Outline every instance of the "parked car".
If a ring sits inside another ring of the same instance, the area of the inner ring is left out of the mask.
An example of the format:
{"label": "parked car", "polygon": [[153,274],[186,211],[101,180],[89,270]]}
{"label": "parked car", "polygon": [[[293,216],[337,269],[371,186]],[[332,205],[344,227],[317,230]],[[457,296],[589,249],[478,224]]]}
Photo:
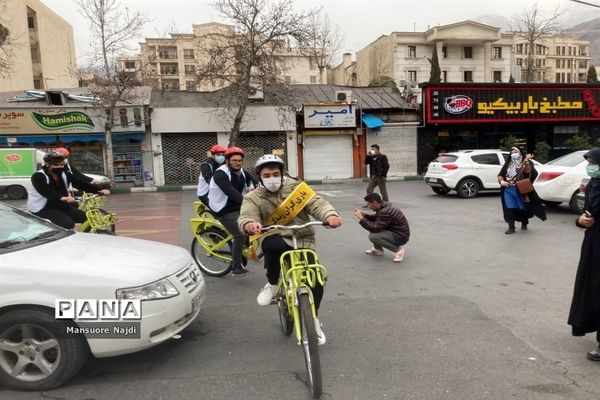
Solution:
{"label": "parked car", "polygon": [[571,210],[576,213],[580,213],[580,209],[577,203],[577,197],[582,179],[586,177],[586,167],[587,163],[582,156],[589,150],[580,150],[568,154],[553,160],[537,168],[539,173],[534,185],[535,190],[544,203],[549,206],[557,206],[564,202],[568,203]]}
{"label": "parked car", "polygon": [[[22,390],[46,390],[60,386],[77,373],[90,353],[96,357],[108,357],[139,351],[169,340],[192,323],[199,314],[205,295],[205,282],[202,274],[186,250],[176,246],[138,239],[96,234],[75,233],[61,228],[47,221],[0,202],[0,330],[0,387]],[[79,333],[76,329],[86,324],[79,319],[55,319],[55,302],[59,299],[139,299],[141,303],[141,317],[139,321],[139,338],[95,338]]]}
{"label": "parked car", "polygon": [[[434,192],[440,195],[447,195],[451,190],[455,190],[461,198],[472,198],[477,196],[480,191],[500,190],[497,176],[509,156],[509,152],[496,149],[478,150],[464,150],[439,154],[437,158],[429,163],[424,179]],[[541,164],[534,161],[536,168]]]}

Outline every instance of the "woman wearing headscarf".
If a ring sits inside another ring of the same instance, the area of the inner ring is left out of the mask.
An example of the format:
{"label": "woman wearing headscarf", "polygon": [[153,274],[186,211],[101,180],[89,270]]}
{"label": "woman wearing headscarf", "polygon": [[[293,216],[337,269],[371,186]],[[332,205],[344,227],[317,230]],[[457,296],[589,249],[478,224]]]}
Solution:
{"label": "woman wearing headscarf", "polygon": [[584,213],[576,220],[576,225],[585,229],[584,239],[582,243],[580,259],[577,271],[568,324],[572,326],[572,336],[583,336],[588,333],[596,332],[596,339],[599,345],[597,349],[587,353],[587,359],[594,361],[600,361],[600,224],[595,223],[600,217],[600,148],[595,148],[583,155],[588,162],[586,172],[591,178],[585,191]]}
{"label": "woman wearing headscarf", "polygon": [[508,228],[504,234],[510,234],[515,233],[515,221],[521,222],[521,230],[527,230],[529,219],[535,215],[542,220],[546,220],[546,214],[540,198],[535,191],[522,195],[518,190],[516,182],[522,179],[529,179],[533,185],[538,174],[531,160],[532,154],[527,154],[524,158],[521,151],[515,147],[511,149],[509,157],[499,173],[498,178],[501,188],[501,197],[504,219],[508,223]]}

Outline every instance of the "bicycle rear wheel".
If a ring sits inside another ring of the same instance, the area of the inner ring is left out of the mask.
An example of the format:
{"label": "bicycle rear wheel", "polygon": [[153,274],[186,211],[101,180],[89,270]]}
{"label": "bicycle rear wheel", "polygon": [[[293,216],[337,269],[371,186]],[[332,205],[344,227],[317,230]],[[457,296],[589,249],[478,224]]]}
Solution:
{"label": "bicycle rear wheel", "polygon": [[[197,233],[192,242],[191,247],[191,253],[196,263],[201,270],[209,276],[222,277],[229,273],[231,269],[231,240],[227,241],[219,248],[213,249],[212,254],[208,253],[203,246],[210,246],[221,242],[226,239],[229,235],[221,229],[215,228],[210,228]],[[201,240],[202,244],[198,241]]]}
{"label": "bicycle rear wheel", "polygon": [[320,398],[322,391],[322,380],[319,355],[318,350],[318,340],[315,325],[315,321],[312,314],[311,306],[309,296],[306,292],[299,296],[299,307],[301,321],[302,337],[301,342],[304,354],[306,368],[308,374],[310,387],[313,398]]}

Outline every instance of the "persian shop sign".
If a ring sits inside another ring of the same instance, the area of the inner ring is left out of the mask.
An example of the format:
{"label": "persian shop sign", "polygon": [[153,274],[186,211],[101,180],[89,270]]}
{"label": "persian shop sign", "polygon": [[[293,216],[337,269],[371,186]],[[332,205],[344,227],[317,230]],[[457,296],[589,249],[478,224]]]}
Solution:
{"label": "persian shop sign", "polygon": [[564,121],[600,121],[600,88],[583,86],[578,87],[513,85],[515,86],[495,88],[489,87],[426,87],[426,123],[482,123]]}
{"label": "persian shop sign", "polygon": [[[98,110],[84,109],[42,109],[26,110],[18,109],[9,111],[0,111],[0,134],[40,134],[57,132],[62,133],[104,133],[105,119],[101,117]],[[118,109],[119,115],[115,117],[115,126],[114,131],[122,132],[137,131],[144,131],[144,124],[142,118],[141,107],[124,107]]]}
{"label": "persian shop sign", "polygon": [[352,104],[333,104],[329,105],[304,105],[304,128],[352,128],[356,127],[356,119],[355,106]]}

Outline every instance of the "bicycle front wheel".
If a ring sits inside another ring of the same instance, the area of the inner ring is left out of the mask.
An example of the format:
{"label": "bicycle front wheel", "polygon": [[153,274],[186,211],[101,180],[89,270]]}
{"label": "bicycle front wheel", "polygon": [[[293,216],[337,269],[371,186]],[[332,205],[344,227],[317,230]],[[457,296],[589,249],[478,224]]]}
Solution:
{"label": "bicycle front wheel", "polygon": [[[214,228],[210,228],[197,233],[191,244],[191,253],[196,263],[201,270],[209,276],[220,277],[227,275],[231,269],[231,240],[223,242],[229,235],[220,229]],[[208,252],[207,247],[214,246],[219,243],[223,243],[220,247],[211,249],[213,250]]]}
{"label": "bicycle front wheel", "polygon": [[309,296],[306,292],[299,296],[299,310],[301,321],[302,337],[301,342],[304,354],[306,368],[308,374],[310,387],[313,398],[320,398],[322,391],[322,381],[319,355],[318,350],[318,340],[315,325],[315,321],[313,317]]}
{"label": "bicycle front wheel", "polygon": [[287,301],[285,295],[283,288],[280,289],[276,296],[279,316],[282,333],[286,336],[290,336],[293,331],[294,322],[289,314]]}

